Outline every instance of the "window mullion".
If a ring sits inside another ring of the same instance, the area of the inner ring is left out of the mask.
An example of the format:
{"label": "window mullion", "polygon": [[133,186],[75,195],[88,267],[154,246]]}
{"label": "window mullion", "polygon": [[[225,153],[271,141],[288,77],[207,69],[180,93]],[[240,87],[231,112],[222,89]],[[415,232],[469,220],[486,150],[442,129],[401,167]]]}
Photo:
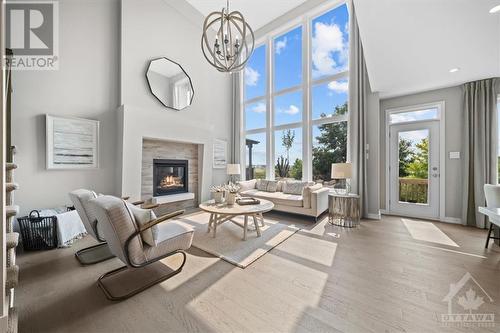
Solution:
{"label": "window mullion", "polygon": [[312,181],[312,130],[310,123],[312,117],[311,88],[310,81],[311,83],[311,61],[310,56],[311,52],[311,41],[309,20],[308,16],[304,16],[302,26],[303,31],[302,48],[302,62],[303,84],[303,98],[302,135],[303,139],[302,150],[302,179],[308,181]]}
{"label": "window mullion", "polygon": [[266,68],[267,75],[267,79],[266,86],[267,84],[266,95],[267,116],[266,123],[266,179],[274,179],[274,161],[273,163],[274,155],[274,137],[272,131],[274,124],[274,110],[272,98],[274,78],[274,59],[273,52],[274,54],[274,49],[271,36],[268,36],[267,41]]}

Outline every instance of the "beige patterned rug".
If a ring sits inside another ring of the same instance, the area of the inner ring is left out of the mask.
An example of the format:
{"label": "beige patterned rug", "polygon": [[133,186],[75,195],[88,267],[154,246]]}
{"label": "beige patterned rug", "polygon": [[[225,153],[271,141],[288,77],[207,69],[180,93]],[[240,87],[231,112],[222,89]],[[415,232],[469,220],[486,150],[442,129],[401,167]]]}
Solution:
{"label": "beige patterned rug", "polygon": [[[262,256],[297,232],[299,228],[280,223],[279,219],[275,215],[271,218],[264,216],[265,222],[265,226],[261,228],[261,237],[257,237],[256,231],[247,231],[247,241],[242,241],[243,233],[243,229],[231,222],[226,222],[218,226],[216,238],[213,238],[213,233],[207,233],[209,213],[199,212],[176,219],[192,226],[195,230],[193,242],[193,246],[222,259],[241,268],[245,268]],[[243,217],[237,217],[233,219],[243,224]],[[253,222],[248,224],[253,228]]]}

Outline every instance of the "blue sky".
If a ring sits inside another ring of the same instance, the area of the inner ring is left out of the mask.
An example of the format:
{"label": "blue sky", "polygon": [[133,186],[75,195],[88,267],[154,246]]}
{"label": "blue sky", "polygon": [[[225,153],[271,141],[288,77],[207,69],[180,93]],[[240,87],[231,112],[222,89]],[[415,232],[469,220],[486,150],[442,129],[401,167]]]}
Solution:
{"label": "blue sky", "polygon": [[274,113],[275,119],[274,121],[275,125],[281,125],[296,122],[300,122],[302,119],[302,91],[297,91],[292,93],[276,96],[274,100]]}
{"label": "blue sky", "polygon": [[275,72],[274,85],[274,91],[278,91],[300,85],[302,81],[302,27],[298,27],[274,39],[274,68]]}

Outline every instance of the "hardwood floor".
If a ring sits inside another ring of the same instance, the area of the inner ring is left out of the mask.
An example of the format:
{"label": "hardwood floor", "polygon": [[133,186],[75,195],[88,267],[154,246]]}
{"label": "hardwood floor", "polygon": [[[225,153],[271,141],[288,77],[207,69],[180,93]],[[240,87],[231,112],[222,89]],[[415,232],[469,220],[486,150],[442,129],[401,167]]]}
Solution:
{"label": "hardwood floor", "polygon": [[[70,248],[21,255],[18,260],[21,271],[20,287],[16,291],[20,332],[457,332],[500,332],[500,246],[491,244],[490,249],[484,250],[486,231],[457,225],[420,221],[423,225],[412,223],[398,217],[385,217],[380,221],[363,221],[358,229],[345,229],[328,225],[325,217],[317,224],[288,215],[270,214],[305,228],[245,269],[241,269],[194,248],[189,251],[188,260],[182,273],[126,301],[115,303],[106,300],[96,284],[97,277],[122,264],[116,259],[86,267],[80,266],[73,255],[76,250],[90,245],[91,239],[82,239]],[[450,284],[458,282],[468,271],[494,301],[490,302],[484,294],[480,313],[495,313],[496,326],[479,328],[441,327],[441,314],[447,314],[448,306],[443,300],[450,290]],[[426,241],[427,236],[435,242]]]}

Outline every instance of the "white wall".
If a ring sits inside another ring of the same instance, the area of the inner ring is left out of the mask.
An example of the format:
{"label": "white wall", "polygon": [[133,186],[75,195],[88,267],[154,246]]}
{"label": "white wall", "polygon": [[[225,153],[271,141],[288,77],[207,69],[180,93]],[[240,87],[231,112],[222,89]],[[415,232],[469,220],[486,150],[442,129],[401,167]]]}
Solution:
{"label": "white wall", "polygon": [[[122,0],[121,99],[124,125],[123,142],[123,166],[121,192],[125,195],[140,196],[141,154],[138,148],[142,147],[142,137],[146,137],[204,144],[202,185],[202,200],[207,198],[209,185],[227,181],[225,169],[212,169],[212,144],[214,139],[224,139],[230,143],[231,127],[231,82],[229,74],[221,73],[209,65],[203,56],[200,47],[203,19],[202,15],[185,1],[171,0]],[[194,100],[191,106],[181,111],[175,111],[164,107],[150,94],[145,75],[149,60],[163,56],[173,60],[181,65],[191,78],[194,88]],[[231,148],[228,144],[228,154]]]}
{"label": "white wall", "polygon": [[[386,165],[387,155],[385,149],[385,113],[387,109],[395,108],[441,101],[445,101],[445,132],[446,170],[445,189],[446,196],[445,211],[446,217],[461,219],[462,209],[462,184],[463,154],[463,145],[464,117],[462,87],[458,86],[394,98],[381,100],[380,107],[380,142],[381,160],[380,175],[381,182],[380,193],[380,204],[383,209],[386,205],[386,195],[385,191],[386,177]],[[448,154],[451,151],[459,151],[461,154],[461,159],[457,160],[450,160]]]}
{"label": "white wall", "polygon": [[[58,71],[15,71],[12,76],[13,82],[12,142],[19,148],[14,160],[20,165],[15,176],[21,187],[16,193],[16,204],[21,205],[21,215],[32,209],[58,206],[71,203],[66,193],[77,188],[91,188],[103,193],[114,193],[113,179],[116,168],[115,149],[117,125],[115,111],[118,105],[119,67],[119,0],[59,0],[60,22],[59,39],[60,47],[60,62]],[[101,120],[100,168],[96,170],[50,171],[45,168],[45,117],[47,113],[52,115],[71,116]]]}

